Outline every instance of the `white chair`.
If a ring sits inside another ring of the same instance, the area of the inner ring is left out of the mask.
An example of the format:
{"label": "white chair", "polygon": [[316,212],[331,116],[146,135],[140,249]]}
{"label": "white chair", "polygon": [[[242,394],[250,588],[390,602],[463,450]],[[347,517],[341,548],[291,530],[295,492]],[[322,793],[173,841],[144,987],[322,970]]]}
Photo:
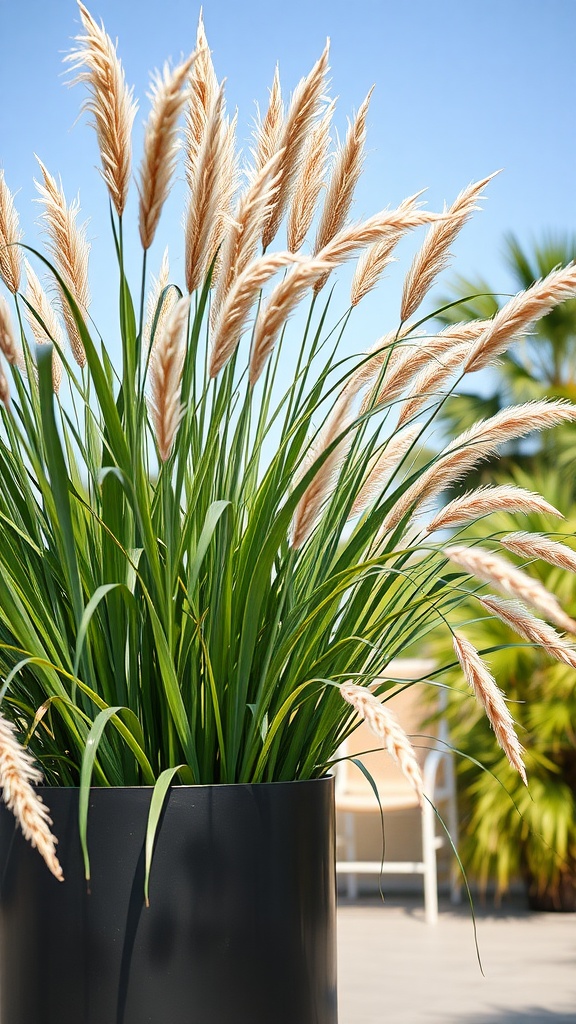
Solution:
{"label": "white chair", "polygon": [[[336,771],[336,806],[343,833],[339,838],[346,857],[337,859],[336,869],[338,874],[347,876],[347,893],[350,898],[357,897],[357,875],[362,874],[415,874],[423,876],[426,923],[436,923],[438,910],[437,875],[437,849],[449,843],[432,807],[426,800],[420,812],[416,793],[386,752],[362,756],[376,784],[383,813],[413,808],[421,817],[422,857],[418,860],[359,860],[357,856],[356,817],[360,815],[381,813],[372,787],[360,770],[348,760],[339,761]],[[456,847],[458,826],[454,770],[452,754],[446,743],[448,736],[446,723],[442,718],[435,729],[436,738],[426,750],[414,743],[422,770],[425,794],[442,815]],[[420,686],[413,686],[396,695],[390,705],[408,734],[422,731],[415,702]],[[389,665],[385,676],[398,680],[421,679],[434,668],[434,661],[399,659]],[[339,756],[352,756],[356,752],[376,747],[375,737],[364,723],[340,749]],[[452,862],[451,879],[451,899],[459,903],[460,895],[456,866]],[[439,688],[439,706],[442,711],[444,690]]]}

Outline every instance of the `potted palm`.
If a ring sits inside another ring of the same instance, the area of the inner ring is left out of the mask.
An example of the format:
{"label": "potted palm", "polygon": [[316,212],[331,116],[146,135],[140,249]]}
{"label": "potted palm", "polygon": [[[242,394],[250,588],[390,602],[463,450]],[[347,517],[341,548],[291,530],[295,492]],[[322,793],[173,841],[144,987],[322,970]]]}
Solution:
{"label": "potted palm", "polygon": [[[48,252],[26,250],[8,184],[0,179],[0,271],[14,305],[1,301],[0,559],[1,779],[7,810],[2,818],[2,1013],[12,1024],[84,1021],[314,1024],[335,1024],[333,800],[331,772],[341,743],[365,718],[422,795],[422,782],[411,744],[388,708],[395,682],[377,683],[387,664],[410,644],[421,643],[469,591],[446,570],[447,556],[418,517],[450,482],[514,438],[576,418],[576,407],[566,401],[531,401],[479,422],[435,454],[422,456],[428,428],[450,382],[491,362],[527,326],[576,289],[576,267],[561,268],[507,304],[493,320],[458,325],[432,337],[416,312],[489,179],[468,186],[442,215],[425,212],[415,196],[358,224],[347,221],[361,167],[369,96],[331,159],[327,49],[284,108],[276,75],[267,113],[257,125],[253,160],[239,189],[235,137],[200,24],[196,54],[154,78],[138,183],[141,267],[128,267],[123,235],[135,106],[115,48],[102,26],[80,5],[83,31],[71,61],[88,90],[110,204],[122,354],[116,362],[89,312],[88,243],[59,183],[41,162],[38,181]],[[355,308],[380,277],[400,237],[427,223],[430,228],[406,278],[399,326],[365,352],[345,358],[338,345]],[[174,282],[166,259],[150,286],[148,258],[178,155],[178,122],[182,111],[188,200],[185,216],[185,281]],[[507,756],[524,778],[521,750],[509,711],[486,665],[464,635],[454,634],[455,653]],[[504,619],[563,663],[576,667],[576,651],[564,636],[524,606],[482,598],[481,612]],[[520,512],[550,507],[540,496],[510,486],[470,497],[449,515],[475,519],[490,507]],[[359,256],[345,309],[325,287],[332,271]],[[299,343],[291,338],[290,316],[305,299],[309,302]],[[311,255],[302,251],[323,193]],[[272,246],[282,224],[288,229],[285,248]],[[38,278],[47,272],[52,299]]]}

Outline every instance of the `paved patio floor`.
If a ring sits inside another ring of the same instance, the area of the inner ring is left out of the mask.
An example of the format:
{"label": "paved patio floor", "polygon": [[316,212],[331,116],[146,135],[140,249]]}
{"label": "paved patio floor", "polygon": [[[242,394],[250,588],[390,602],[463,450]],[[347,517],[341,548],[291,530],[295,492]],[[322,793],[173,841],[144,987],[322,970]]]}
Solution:
{"label": "paved patio floor", "polygon": [[339,967],[339,1024],[545,1024],[576,1024],[576,914],[531,914],[518,899],[498,910],[476,903],[477,933],[484,978],[479,969],[469,905],[453,908],[448,901],[441,903],[438,925],[425,925],[421,898],[389,894],[384,905],[378,898],[367,898],[351,903],[341,898],[338,915]]}

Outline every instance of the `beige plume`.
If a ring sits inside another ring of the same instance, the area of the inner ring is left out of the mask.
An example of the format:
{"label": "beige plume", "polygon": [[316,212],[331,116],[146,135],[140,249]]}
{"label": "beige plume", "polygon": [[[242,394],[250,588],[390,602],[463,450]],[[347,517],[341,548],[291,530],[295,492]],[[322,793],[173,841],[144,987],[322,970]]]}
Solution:
{"label": "beige plume", "polygon": [[523,532],[519,532],[507,535],[500,541],[503,546],[514,553],[524,557],[541,559],[561,569],[576,572],[576,552],[566,545],[542,535]]}
{"label": "beige plume", "polygon": [[209,372],[211,379],[217,375],[236,349],[246,325],[248,318],[262,287],[282,268],[299,258],[293,254],[286,252],[265,255],[252,261],[234,280],[219,311],[213,327]]}
{"label": "beige plume", "polygon": [[197,163],[188,201],[185,228],[185,265],[187,290],[191,293],[204,285],[209,265],[208,261],[211,255],[211,240],[214,226],[220,211],[220,179],[227,128],[223,118],[224,95],[223,83],[216,96],[207,120],[203,139],[197,155]]}
{"label": "beige plume", "polygon": [[[446,529],[469,522],[474,522],[483,516],[497,512],[516,512],[548,514],[563,518],[562,513],[544,499],[541,495],[513,485],[496,485],[498,486],[487,485],[468,492],[447,504],[431,521],[425,528],[425,533],[429,534],[442,529]],[[505,546],[506,537],[501,543]]]}
{"label": "beige plume", "polygon": [[130,179],[132,146],[131,136],[137,105],[133,100],[133,90],[127,87],[123,67],[117,55],[116,48],[102,25],[98,24],[80,1],[78,7],[86,34],[75,37],[80,46],[64,58],[78,73],[71,84],[82,82],[87,85],[89,96],[83,106],[92,116],[99,146],[102,164],[102,174],[117,212],[120,217],[125,208]]}
{"label": "beige plume", "polygon": [[333,492],[342,465],[346,458],[353,440],[353,432],[350,428],[352,421],[352,398],[343,394],[337,400],[311,448],[305,458],[296,479],[297,483],[340,435],[345,434],[325,459],[301,497],[292,520],[290,545],[295,550],[301,548],[310,536],[318,520],[327,501]]}
{"label": "beige plume", "polygon": [[454,439],[440,454],[437,458],[401,496],[388,515],[383,525],[383,530],[393,530],[411,510],[415,511],[425,500],[433,498],[462,478],[484,460],[496,454],[500,446],[506,441],[525,436],[535,430],[548,429],[562,422],[576,419],[576,405],[561,400],[557,401],[536,400],[525,404],[506,408],[488,419],[479,421]]}
{"label": "beige plume", "polygon": [[[370,246],[358,261],[353,278],[351,289],[351,305],[354,306],[377,285],[385,269],[393,260],[392,253],[407,229],[400,228],[396,232],[391,232],[387,238]],[[398,209],[407,212],[411,210],[422,192],[419,192],[401,202]]]}
{"label": "beige plume", "polygon": [[505,753],[512,767],[518,771],[524,783],[527,784],[526,772],[522,756],[522,749],[514,727],[514,723],[503,694],[479,653],[467,639],[453,633],[453,644],[455,652],[465,677],[486,714],[494,732],[499,745]]}
{"label": "beige plume", "polygon": [[487,328],[472,347],[465,364],[465,372],[474,372],[486,366],[507,349],[512,341],[527,331],[532,323],[546,314],[558,304],[576,295],[576,264],[572,263],[565,267],[552,272],[526,290],[519,293],[503,306],[488,324]]}
{"label": "beige plume", "polygon": [[166,63],[162,73],[156,72],[152,79],[150,95],[151,108],[144,136],[144,154],[140,170],[139,232],[143,248],[148,249],[153,241],[162,209],[168,195],[179,149],[178,138],[178,119],[188,96],[184,87],[196,55],[194,54],[172,70]]}
{"label": "beige plume", "polygon": [[281,139],[284,123],[284,111],[278,65],[276,67],[272,86],[269,92],[269,103],[264,120],[260,116],[259,110],[254,134],[255,146],[252,152],[254,159],[255,174],[260,173],[278,152],[281,147]]}
{"label": "beige plume", "polygon": [[259,377],[284,323],[308,291],[323,274],[347,260],[361,247],[383,237],[402,223],[406,225],[431,220],[436,216],[412,209],[408,211],[383,211],[364,222],[343,229],[315,256],[301,259],[286,278],[276,286],[267,303],[261,308],[256,325],[253,342],[250,371],[250,380],[253,385]]}
{"label": "beige plume", "polygon": [[16,342],[8,304],[4,296],[0,294],[0,350],[8,362],[12,365],[18,365],[21,352]]}
{"label": "beige plume", "polygon": [[356,498],[349,515],[350,519],[363,514],[366,509],[381,495],[393,474],[418,437],[421,428],[417,424],[396,432],[388,441],[384,449],[373,456],[369,464],[367,477]]}
{"label": "beige plume", "polygon": [[340,693],[343,699],[351,704],[361,719],[365,720],[373,733],[383,741],[386,749],[417,793],[420,806],[423,802],[423,780],[414,749],[407,735],[387,707],[365,687],[349,683],[340,685]]}
{"label": "beige plume", "polygon": [[169,458],[177,431],[184,411],[181,402],[181,381],[185,356],[185,334],[188,320],[189,306],[189,297],[184,297],[177,302],[164,326],[162,333],[158,335],[153,346],[150,364],[150,397],[149,406],[157,441],[160,458],[163,463]]}
{"label": "beige plume", "polygon": [[198,22],[196,44],[196,59],[192,67],[189,82],[188,101],[185,117],[184,132],[186,157],[185,168],[188,185],[192,187],[197,170],[199,153],[203,142],[208,119],[215,103],[219,88],[210,53],[204,27],[202,10],[201,9]]}
{"label": "beige plume", "polygon": [[242,274],[256,254],[264,225],[270,214],[278,186],[278,176],[283,154],[277,152],[261,170],[252,175],[247,187],[240,197],[235,214],[228,225],[221,251],[221,266],[213,297],[212,310],[212,323],[214,324],[220,312],[224,299],[236,277]]}
{"label": "beige plume", "polygon": [[445,549],[446,556],[467,572],[484,581],[496,585],[503,593],[531,605],[564,630],[576,632],[576,623],[562,609],[556,597],[546,589],[540,581],[535,579],[503,558],[481,547],[450,546]]}
{"label": "beige plume", "polygon": [[279,187],[263,235],[262,242],[264,249],[268,247],[276,235],[292,193],[299,170],[306,141],[314,123],[326,84],[326,77],[328,70],[328,52],[329,48],[328,43],[323,53],[306,78],[301,80],[293,95],[278,143],[278,149],[284,151],[279,170]]}
{"label": "beige plume", "polygon": [[7,410],[10,410],[10,393],[8,381],[2,365],[0,363],[0,400]]}
{"label": "beige plume", "polygon": [[21,271],[21,252],[19,244],[22,237],[22,233],[19,228],[19,221],[12,194],[5,182],[4,171],[0,168],[0,276],[10,291],[14,294],[19,290]]}
{"label": "beige plume", "polygon": [[35,766],[29,753],[17,740],[14,727],[4,716],[0,714],[0,784],[5,805],[14,815],[25,837],[39,852],[51,872],[59,881],[63,881],[63,873],[56,855],[57,840],[50,830],[51,821],[48,810],[31,783],[41,783],[42,775]]}
{"label": "beige plume", "polygon": [[531,614],[518,602],[505,600],[492,595],[476,597],[480,604],[491,614],[499,618],[521,636],[528,641],[542,647],[553,657],[571,667],[576,669],[576,648],[570,643],[549,624]]}
{"label": "beige plume", "polygon": [[471,184],[461,192],[447,212],[446,218],[438,222],[431,227],[421,248],[414,259],[404,283],[400,317],[403,322],[409,319],[420,305],[435,279],[448,264],[450,256],[449,248],[462,228],[478,208],[477,202],[483,198],[482,190],[494,176],[494,173],[478,182]]}
{"label": "beige plume", "polygon": [[[62,189],[40,161],[38,161],[43,177],[43,183],[35,182],[38,191],[44,206],[42,217],[48,237],[48,248],[54,260],[57,269],[80,309],[81,313],[85,315],[90,304],[90,297],[88,279],[88,259],[90,246],[86,239],[85,226],[79,227],[75,221],[80,208],[78,199],[68,205]],[[59,288],[62,312],[74,358],[81,367],[85,365],[86,357],[78,328],[70,307],[64,294]]]}
{"label": "beige plume", "polygon": [[[366,122],[370,100],[373,89],[371,89],[361,106],[354,120],[349,126],[346,139],[336,155],[318,227],[314,251],[315,256],[324,248],[345,225],[353,200],[355,189],[362,171],[366,133]],[[314,288],[316,292],[320,291],[327,279],[327,273],[316,281]]]}
{"label": "beige plume", "polygon": [[325,184],[325,178],[330,142],[330,129],[335,106],[335,100],[328,105],[324,114],[311,131],[305,149],[300,170],[295,185],[289,213],[287,229],[289,251],[298,252],[303,244],[313,219],[320,194]]}
{"label": "beige plume", "polygon": [[249,379],[252,386],[256,384],[273,349],[280,333],[289,316],[309,290],[312,283],[329,267],[330,263],[317,259],[308,259],[302,258],[274,288],[265,304],[261,307],[256,323],[251,349]]}
{"label": "beige plume", "polygon": [[419,413],[422,408],[428,405],[431,401],[437,404],[442,397],[442,389],[461,365],[469,348],[469,342],[453,344],[446,354],[430,360],[411,382],[411,387],[402,404],[398,418],[398,426],[402,426]]}

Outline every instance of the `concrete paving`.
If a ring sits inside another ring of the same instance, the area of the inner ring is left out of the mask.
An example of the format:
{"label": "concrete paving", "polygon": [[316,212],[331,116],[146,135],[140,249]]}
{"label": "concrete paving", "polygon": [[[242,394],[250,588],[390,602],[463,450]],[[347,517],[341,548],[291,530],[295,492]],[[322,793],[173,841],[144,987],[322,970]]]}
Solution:
{"label": "concrete paving", "polygon": [[339,1024],[576,1024],[576,914],[529,913],[521,899],[513,899],[499,910],[476,903],[477,936],[484,977],[479,966],[469,905],[453,906],[441,901],[438,925],[425,925],[421,898],[389,894],[384,905],[376,896],[351,903],[341,897],[338,914],[339,978]]}

